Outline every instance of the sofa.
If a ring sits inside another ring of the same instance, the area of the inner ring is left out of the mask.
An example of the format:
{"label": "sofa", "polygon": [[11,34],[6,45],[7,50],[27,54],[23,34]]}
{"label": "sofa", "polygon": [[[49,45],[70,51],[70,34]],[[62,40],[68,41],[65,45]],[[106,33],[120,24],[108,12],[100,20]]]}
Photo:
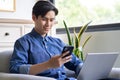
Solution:
{"label": "sofa", "polygon": [[57,80],[49,77],[37,76],[25,74],[17,74],[9,73],[9,64],[10,58],[12,54],[12,50],[7,50],[9,51],[1,51],[0,54],[0,80]]}
{"label": "sofa", "polygon": [[[0,80],[55,80],[55,79],[47,77],[39,76],[30,75],[26,74],[17,74],[9,73],[9,64],[10,58],[12,54],[12,50],[7,50],[9,51],[1,51],[0,54]],[[112,68],[112,69],[110,73],[109,77],[114,78],[120,79],[120,68]],[[75,77],[75,73],[72,71],[66,69],[67,74],[65,75]]]}

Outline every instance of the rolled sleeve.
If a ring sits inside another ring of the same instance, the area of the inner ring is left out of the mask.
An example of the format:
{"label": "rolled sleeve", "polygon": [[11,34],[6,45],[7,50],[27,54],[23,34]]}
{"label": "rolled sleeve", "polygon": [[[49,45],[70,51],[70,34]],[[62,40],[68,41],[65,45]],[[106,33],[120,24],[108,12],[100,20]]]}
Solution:
{"label": "rolled sleeve", "polygon": [[30,68],[32,65],[21,65],[19,69],[20,73],[25,74],[29,74]]}

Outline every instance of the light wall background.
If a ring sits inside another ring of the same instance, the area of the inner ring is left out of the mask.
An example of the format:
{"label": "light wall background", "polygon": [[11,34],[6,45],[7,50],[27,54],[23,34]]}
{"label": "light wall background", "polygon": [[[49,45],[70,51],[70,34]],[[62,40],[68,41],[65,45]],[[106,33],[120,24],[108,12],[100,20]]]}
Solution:
{"label": "light wall background", "polygon": [[32,8],[34,4],[37,0],[16,0],[16,11],[14,12],[4,12],[0,11],[0,18],[6,18],[9,19],[7,18],[12,19],[25,19],[32,20],[31,16],[32,12]]}

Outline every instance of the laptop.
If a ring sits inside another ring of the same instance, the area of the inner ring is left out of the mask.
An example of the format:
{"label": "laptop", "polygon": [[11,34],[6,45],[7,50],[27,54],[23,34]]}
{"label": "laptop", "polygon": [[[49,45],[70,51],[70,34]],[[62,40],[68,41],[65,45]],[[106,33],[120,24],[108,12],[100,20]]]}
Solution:
{"label": "laptop", "polygon": [[98,80],[103,79],[108,77],[111,70],[113,66],[115,61],[116,61],[117,57],[119,54],[118,52],[109,52],[105,53],[88,53],[86,57],[82,68],[81,69],[80,73],[78,75],[77,80]]}

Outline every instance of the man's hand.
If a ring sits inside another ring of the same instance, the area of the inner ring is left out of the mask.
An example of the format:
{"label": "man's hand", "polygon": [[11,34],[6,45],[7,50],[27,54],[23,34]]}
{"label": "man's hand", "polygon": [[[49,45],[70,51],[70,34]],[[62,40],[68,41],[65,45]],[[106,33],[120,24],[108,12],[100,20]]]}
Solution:
{"label": "man's hand", "polygon": [[[64,56],[70,53],[69,52],[69,51],[62,53],[62,55],[53,56],[48,62],[49,64],[50,69],[51,68],[56,68],[60,67],[65,63],[69,62],[70,61],[72,56],[71,55],[66,57],[65,57]],[[62,57],[63,57],[64,57],[63,59]]]}

